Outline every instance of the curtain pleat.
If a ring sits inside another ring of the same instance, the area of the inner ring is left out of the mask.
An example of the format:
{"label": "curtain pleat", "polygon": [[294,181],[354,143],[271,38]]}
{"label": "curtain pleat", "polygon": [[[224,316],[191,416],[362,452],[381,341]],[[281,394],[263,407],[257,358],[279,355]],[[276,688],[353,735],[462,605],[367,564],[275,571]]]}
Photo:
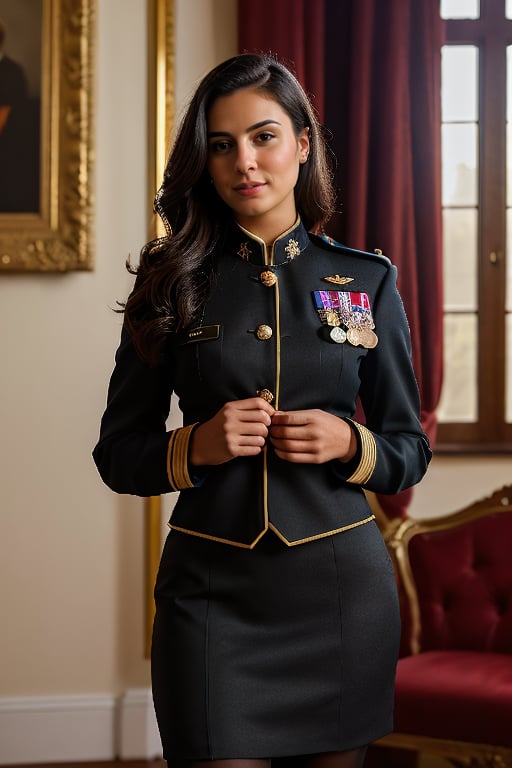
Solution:
{"label": "curtain pleat", "polygon": [[324,0],[260,0],[256,3],[239,0],[238,7],[238,43],[240,52],[271,52],[277,55],[280,60],[291,68],[309,95],[321,121],[324,121],[324,100],[325,86],[323,53],[325,41],[324,8]]}

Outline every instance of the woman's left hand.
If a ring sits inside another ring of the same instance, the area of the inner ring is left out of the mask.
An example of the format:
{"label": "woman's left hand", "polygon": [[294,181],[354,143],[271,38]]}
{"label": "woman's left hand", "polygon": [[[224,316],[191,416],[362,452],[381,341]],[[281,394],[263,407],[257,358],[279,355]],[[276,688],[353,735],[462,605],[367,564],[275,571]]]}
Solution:
{"label": "woman's left hand", "polygon": [[307,463],[320,464],[335,459],[347,462],[355,455],[357,448],[357,442],[352,429],[346,422],[334,415],[318,409],[283,412],[277,410],[272,417],[272,421],[269,433],[269,438],[277,456],[284,460],[297,463]]}

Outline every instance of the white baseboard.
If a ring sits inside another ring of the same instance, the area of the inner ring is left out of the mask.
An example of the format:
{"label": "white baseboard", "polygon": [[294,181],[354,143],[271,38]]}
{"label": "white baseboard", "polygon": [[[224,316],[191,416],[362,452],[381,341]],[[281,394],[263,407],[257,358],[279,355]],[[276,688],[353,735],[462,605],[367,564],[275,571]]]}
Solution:
{"label": "white baseboard", "polygon": [[131,689],[119,698],[109,694],[93,694],[0,698],[0,765],[55,762],[83,762],[116,759],[151,759],[161,755],[161,749],[151,696],[150,689]]}
{"label": "white baseboard", "polygon": [[120,700],[119,715],[119,747],[118,756],[122,759],[151,759],[162,756],[162,749],[153,705],[151,689],[129,689]]}

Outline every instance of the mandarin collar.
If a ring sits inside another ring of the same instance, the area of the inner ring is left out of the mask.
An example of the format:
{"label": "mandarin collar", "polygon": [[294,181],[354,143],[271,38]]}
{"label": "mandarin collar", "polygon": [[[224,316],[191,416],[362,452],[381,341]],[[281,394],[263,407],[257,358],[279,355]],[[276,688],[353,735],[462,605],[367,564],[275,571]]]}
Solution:
{"label": "mandarin collar", "polygon": [[269,246],[260,238],[235,222],[230,247],[235,255],[247,262],[258,265],[280,265],[291,261],[305,249],[309,242],[308,233],[299,216],[292,227],[283,233]]}

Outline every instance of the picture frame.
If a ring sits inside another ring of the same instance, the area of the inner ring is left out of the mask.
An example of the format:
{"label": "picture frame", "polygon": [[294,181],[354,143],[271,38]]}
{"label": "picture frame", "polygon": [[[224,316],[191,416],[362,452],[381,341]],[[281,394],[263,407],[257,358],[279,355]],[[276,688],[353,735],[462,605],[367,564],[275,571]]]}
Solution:
{"label": "picture frame", "polygon": [[[10,131],[9,141],[23,133],[25,146],[0,144],[3,172],[0,182],[0,271],[5,272],[66,272],[72,270],[92,270],[94,266],[92,230],[93,204],[92,192],[94,149],[93,136],[94,64],[96,0],[0,0],[0,16],[6,28],[5,54],[10,57],[13,49],[25,54],[32,83],[30,92],[32,129],[26,135],[16,127]],[[9,121],[20,115],[19,102],[8,105]],[[10,175],[5,172],[5,158],[14,158],[15,164]],[[38,53],[23,38],[33,34]],[[20,125],[28,125],[27,120],[18,120]],[[31,161],[25,165],[27,154]],[[6,140],[3,131],[0,141]]]}
{"label": "picture frame", "polygon": [[[175,102],[174,79],[175,52],[174,39],[174,0],[147,0],[148,38],[148,112],[149,116],[148,135],[148,219],[150,223],[148,239],[162,236],[166,233],[162,223],[153,210],[153,201],[164,171],[173,126]],[[162,549],[162,507],[160,495],[145,499],[145,656],[150,657],[152,629],[155,609],[153,592]]]}

